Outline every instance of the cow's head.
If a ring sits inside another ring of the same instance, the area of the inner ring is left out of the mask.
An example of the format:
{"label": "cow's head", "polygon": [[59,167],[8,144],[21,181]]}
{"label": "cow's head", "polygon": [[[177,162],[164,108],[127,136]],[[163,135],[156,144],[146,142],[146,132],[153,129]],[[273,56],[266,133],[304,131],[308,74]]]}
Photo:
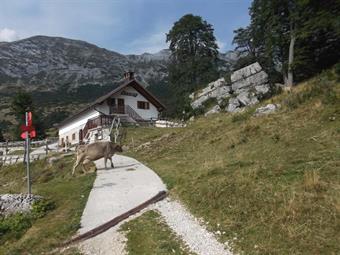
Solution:
{"label": "cow's head", "polygon": [[115,150],[118,152],[123,152],[122,146],[117,144],[115,146]]}

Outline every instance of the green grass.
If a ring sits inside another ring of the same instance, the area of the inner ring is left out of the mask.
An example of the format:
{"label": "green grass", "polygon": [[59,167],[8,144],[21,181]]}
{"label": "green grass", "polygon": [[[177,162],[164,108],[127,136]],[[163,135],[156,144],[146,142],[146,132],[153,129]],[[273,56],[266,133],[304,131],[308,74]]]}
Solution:
{"label": "green grass", "polygon": [[127,240],[126,248],[129,255],[160,255],[179,254],[183,255],[190,254],[185,246],[180,239],[179,240],[176,236],[163,221],[160,216],[156,211],[149,211],[135,219],[123,224],[120,230],[126,233]]}
{"label": "green grass", "polygon": [[[71,176],[71,170],[73,162],[73,157],[68,157],[59,160],[51,167],[45,160],[35,161],[32,165],[32,193],[40,195],[54,203],[55,208],[49,212],[43,217],[33,221],[32,226],[27,229],[20,235],[16,237],[1,236],[0,239],[6,239],[0,248],[0,254],[43,254],[49,252],[68,239],[75,234],[79,227],[80,223],[80,219],[95,177],[94,173],[83,175],[78,174],[75,178]],[[15,193],[26,192],[25,168],[23,164],[18,164],[14,165],[0,167],[0,193]],[[69,252],[65,254],[76,254],[76,250]],[[60,252],[55,253],[60,255]]]}
{"label": "green grass", "polygon": [[[139,144],[150,141],[152,145],[141,150],[131,150],[127,153],[144,162],[157,172],[170,188],[170,194],[185,203],[193,214],[209,222],[208,228],[226,233],[220,236],[221,241],[229,241],[234,251],[249,254],[338,254],[340,247],[340,90],[339,79],[331,72],[327,72],[293,89],[292,93],[283,93],[263,103],[280,103],[282,107],[277,114],[260,117],[252,117],[251,110],[235,115],[224,113],[204,118],[198,118],[186,128],[170,129],[140,128],[128,130],[126,140],[130,148],[137,148]],[[130,146],[133,139],[135,146]]]}

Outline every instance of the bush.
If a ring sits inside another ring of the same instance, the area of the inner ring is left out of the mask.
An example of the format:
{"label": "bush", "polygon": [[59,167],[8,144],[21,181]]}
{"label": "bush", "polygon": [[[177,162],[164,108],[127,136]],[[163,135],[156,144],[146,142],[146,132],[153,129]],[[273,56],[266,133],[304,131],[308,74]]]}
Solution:
{"label": "bush", "polygon": [[41,199],[41,200],[36,201],[32,206],[31,214],[35,219],[44,217],[48,212],[54,209],[55,209],[55,204],[53,201],[45,199]]}
{"label": "bush", "polygon": [[334,69],[335,71],[336,77],[337,75],[337,79],[339,82],[340,78],[340,62],[336,64]]}
{"label": "bush", "polygon": [[32,218],[29,214],[19,213],[18,213],[13,215],[0,219],[0,244],[4,243],[6,240],[14,238],[19,239],[26,231],[28,229],[32,226]]}
{"label": "bush", "polygon": [[36,202],[32,205],[32,209],[30,213],[19,213],[15,214],[5,217],[0,218],[0,245],[10,239],[18,239],[31,227],[33,223],[36,219],[44,217],[49,211],[55,209],[55,203],[52,201],[43,199]]}

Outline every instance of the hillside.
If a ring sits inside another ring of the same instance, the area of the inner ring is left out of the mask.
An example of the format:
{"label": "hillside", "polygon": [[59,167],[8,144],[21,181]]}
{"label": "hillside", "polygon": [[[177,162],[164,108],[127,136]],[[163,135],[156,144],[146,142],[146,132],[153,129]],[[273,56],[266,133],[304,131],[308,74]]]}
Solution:
{"label": "hillside", "polygon": [[171,196],[178,198],[199,218],[203,218],[211,230],[215,232],[223,242],[228,241],[235,251],[246,254],[337,254],[340,249],[340,172],[340,78],[333,71],[328,71],[294,88],[292,92],[280,94],[262,103],[281,103],[281,109],[274,114],[260,117],[253,117],[255,108],[249,108],[246,112],[234,114],[221,113],[199,118],[189,124],[187,128],[169,129],[141,128],[131,128],[127,130],[126,142],[130,148],[129,154],[146,163],[159,174],[169,187]]}
{"label": "hillside", "polygon": [[[68,115],[77,111],[85,105],[116,87],[122,80],[124,71],[133,70],[137,78],[166,104],[169,97],[169,89],[167,89],[167,65],[169,60],[170,52],[166,49],[154,54],[146,53],[139,55],[125,55],[96,46],[87,42],[58,37],[36,36],[13,42],[0,44],[0,127],[6,129],[13,118],[10,113],[10,99],[19,90],[31,91],[36,106],[44,117],[48,126],[63,119]],[[238,58],[237,52],[220,53],[220,68],[222,72],[232,67]],[[50,120],[54,118],[58,120],[54,122]]]}
{"label": "hillside", "polygon": [[135,70],[137,78],[147,86],[156,83],[162,83],[167,76],[166,61],[158,56],[161,55],[167,56],[167,52],[162,52],[155,57],[151,54],[138,56],[128,56],[101,48],[87,42],[58,37],[36,36],[29,38],[9,43],[0,44],[0,116],[2,121],[11,121],[9,110],[10,98],[19,90],[31,91],[37,106],[46,116],[57,109],[66,115],[75,111],[84,104],[88,103],[111,90],[121,82],[124,71],[129,70]]}
{"label": "hillside", "polygon": [[[32,214],[17,214],[4,218],[1,214],[0,221],[0,255],[23,254],[79,254],[75,251],[67,251],[63,252],[55,251],[63,242],[70,239],[79,229],[80,219],[95,178],[95,173],[90,173],[83,175],[71,176],[71,169],[74,162],[74,158],[68,156],[55,161],[53,165],[48,163],[48,159],[45,159],[32,162],[31,167],[32,189],[32,194],[38,194],[44,197],[52,206],[47,207],[43,204],[36,207]],[[9,166],[0,166],[0,194],[13,193],[24,193],[27,191],[25,178],[25,165],[21,164],[16,164]],[[37,212],[39,213],[38,218],[33,214]],[[57,153],[51,157],[59,156]]]}

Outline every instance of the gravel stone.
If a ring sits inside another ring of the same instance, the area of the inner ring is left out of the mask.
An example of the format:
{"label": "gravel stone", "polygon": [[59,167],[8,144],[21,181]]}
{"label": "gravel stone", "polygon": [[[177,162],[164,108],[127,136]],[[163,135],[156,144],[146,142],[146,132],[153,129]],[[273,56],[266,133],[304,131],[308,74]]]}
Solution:
{"label": "gravel stone", "polygon": [[4,195],[0,195],[0,215],[8,215],[21,212],[28,212],[32,209],[32,205],[34,202],[42,199],[42,197],[37,195],[19,194],[2,194]]}
{"label": "gravel stone", "polygon": [[199,223],[199,220],[192,216],[179,202],[173,201],[169,199],[164,200],[159,202],[153,206],[157,210],[161,213],[169,227],[175,232],[192,251],[199,255],[230,255],[232,254],[228,247],[226,247],[217,240],[214,234],[208,231],[203,225]]}

